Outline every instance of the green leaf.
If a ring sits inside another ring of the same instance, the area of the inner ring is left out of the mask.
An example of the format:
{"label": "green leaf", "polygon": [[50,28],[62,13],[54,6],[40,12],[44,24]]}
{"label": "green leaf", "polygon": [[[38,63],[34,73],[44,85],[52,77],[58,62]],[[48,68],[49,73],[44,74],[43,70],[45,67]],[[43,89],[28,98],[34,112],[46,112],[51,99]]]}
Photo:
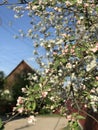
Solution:
{"label": "green leaf", "polygon": [[32,110],[34,111],[36,108],[36,102],[34,101],[32,105]]}
{"label": "green leaf", "polygon": [[34,85],[34,90],[37,91],[40,89],[39,85],[37,84]]}
{"label": "green leaf", "polygon": [[30,111],[34,111],[36,107],[36,102],[34,101],[30,102],[32,101],[29,102],[29,100],[26,104],[27,109]]}
{"label": "green leaf", "polygon": [[77,118],[77,120],[84,119],[85,119],[85,117],[80,115],[78,115]]}
{"label": "green leaf", "polygon": [[64,58],[62,58],[61,61],[62,63],[66,63],[66,59]]}
{"label": "green leaf", "polygon": [[54,66],[55,69],[57,69],[57,68],[60,64],[60,60],[56,60]]}

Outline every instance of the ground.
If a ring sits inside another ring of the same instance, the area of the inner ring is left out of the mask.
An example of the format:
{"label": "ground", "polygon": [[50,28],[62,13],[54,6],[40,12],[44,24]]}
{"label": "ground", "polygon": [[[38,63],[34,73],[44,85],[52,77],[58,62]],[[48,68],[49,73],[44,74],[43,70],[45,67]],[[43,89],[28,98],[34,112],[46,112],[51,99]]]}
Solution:
{"label": "ground", "polygon": [[54,117],[46,116],[39,116],[35,118],[37,119],[37,121],[35,125],[32,125],[28,124],[27,120],[28,119],[24,117],[22,118],[15,119],[11,121],[5,125],[5,129],[3,130],[60,130],[66,126],[67,125],[67,121],[66,118],[62,117],[57,117],[59,116]]}

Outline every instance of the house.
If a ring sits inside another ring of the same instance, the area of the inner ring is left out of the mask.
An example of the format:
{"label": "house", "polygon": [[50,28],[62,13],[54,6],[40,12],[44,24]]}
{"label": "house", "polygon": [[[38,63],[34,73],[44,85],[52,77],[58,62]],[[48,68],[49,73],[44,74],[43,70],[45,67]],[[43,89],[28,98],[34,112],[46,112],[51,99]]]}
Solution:
{"label": "house", "polygon": [[36,73],[36,71],[31,67],[23,60],[22,60],[10,74],[6,77],[6,80],[5,87],[3,88],[11,90],[9,89],[13,88],[11,87],[14,86],[17,81],[18,83],[19,78],[22,78],[26,76],[28,72],[29,73]]}

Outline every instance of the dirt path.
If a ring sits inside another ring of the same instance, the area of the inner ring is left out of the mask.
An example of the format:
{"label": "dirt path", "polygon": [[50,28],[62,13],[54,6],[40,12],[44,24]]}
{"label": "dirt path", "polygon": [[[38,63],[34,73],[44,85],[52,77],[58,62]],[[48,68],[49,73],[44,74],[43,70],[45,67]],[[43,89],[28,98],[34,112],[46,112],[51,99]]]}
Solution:
{"label": "dirt path", "polygon": [[18,119],[11,121],[5,125],[5,130],[59,130],[64,127],[67,123],[67,120],[63,117],[36,117],[37,121],[35,125],[30,125],[27,123],[27,119],[25,118]]}

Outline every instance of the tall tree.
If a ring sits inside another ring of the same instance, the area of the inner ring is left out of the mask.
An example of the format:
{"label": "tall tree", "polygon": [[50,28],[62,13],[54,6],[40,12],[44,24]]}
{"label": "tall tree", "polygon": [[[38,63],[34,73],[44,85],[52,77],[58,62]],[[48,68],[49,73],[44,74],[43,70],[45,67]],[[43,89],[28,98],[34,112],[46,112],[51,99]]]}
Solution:
{"label": "tall tree", "polygon": [[[36,107],[36,103],[40,97],[42,103],[44,102],[43,108],[49,109],[53,112],[56,108],[61,107],[62,111],[66,113],[65,105],[70,101],[71,107],[66,105],[70,110],[73,106],[73,110],[77,109],[77,113],[83,112],[87,114],[85,110],[87,108],[93,109],[93,113],[98,111],[98,68],[98,35],[97,37],[98,31],[98,18],[97,20],[98,12],[98,3],[93,0],[68,0],[70,1],[62,0],[35,0],[28,3],[27,7],[24,9],[28,10],[28,15],[31,19],[30,23],[31,27],[28,30],[27,35],[25,32],[24,34],[33,40],[33,45],[35,49],[34,52],[36,60],[39,65],[41,69],[42,77],[38,79],[36,76],[31,78],[29,79],[31,83],[30,89],[27,86],[25,94],[26,98],[24,99],[25,105],[24,110],[27,110],[32,113]],[[17,16],[21,14],[23,15],[22,10],[18,7],[13,9],[16,10]],[[77,120],[80,117],[76,114],[72,116]],[[40,51],[45,53],[41,55]],[[94,117],[94,119],[98,124],[98,122]],[[32,78],[34,78],[33,82]],[[74,124],[73,126],[72,128],[74,128]],[[17,104],[20,105],[22,104]]]}

